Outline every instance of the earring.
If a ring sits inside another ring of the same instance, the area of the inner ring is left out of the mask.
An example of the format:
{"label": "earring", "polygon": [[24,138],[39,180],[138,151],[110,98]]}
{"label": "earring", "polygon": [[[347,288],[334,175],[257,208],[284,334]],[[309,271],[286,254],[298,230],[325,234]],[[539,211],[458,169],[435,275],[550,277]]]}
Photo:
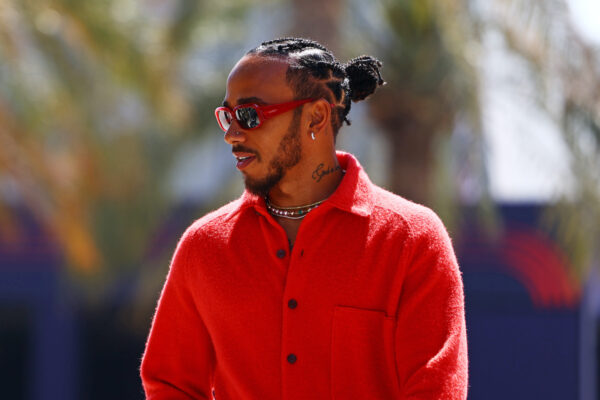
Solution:
{"label": "earring", "polygon": [[312,140],[315,140],[316,139],[315,136],[314,132],[311,132],[311,136]]}

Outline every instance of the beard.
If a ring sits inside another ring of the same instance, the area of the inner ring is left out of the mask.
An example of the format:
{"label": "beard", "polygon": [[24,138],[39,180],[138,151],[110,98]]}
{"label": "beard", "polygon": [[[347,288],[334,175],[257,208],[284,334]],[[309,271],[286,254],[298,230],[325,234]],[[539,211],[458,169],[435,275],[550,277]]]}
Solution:
{"label": "beard", "polygon": [[298,164],[301,158],[302,149],[299,130],[301,113],[302,108],[294,110],[294,115],[286,133],[280,142],[278,148],[276,155],[269,164],[267,171],[267,176],[259,179],[249,177],[244,174],[244,179],[245,187],[249,192],[262,197],[266,197],[273,187],[279,183],[289,169]]}

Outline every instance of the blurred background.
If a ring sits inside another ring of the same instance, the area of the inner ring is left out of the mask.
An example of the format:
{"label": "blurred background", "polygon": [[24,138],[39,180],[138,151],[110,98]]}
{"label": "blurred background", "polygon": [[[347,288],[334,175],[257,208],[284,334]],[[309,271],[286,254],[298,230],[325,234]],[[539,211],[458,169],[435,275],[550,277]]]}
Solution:
{"label": "blurred background", "polygon": [[138,368],[153,313],[177,239],[194,219],[241,194],[243,185],[212,112],[222,102],[228,71],[245,52],[265,40],[289,34],[307,36],[326,44],[342,62],[364,53],[383,60],[386,84],[373,97],[352,107],[352,125],[341,130],[337,147],[355,153],[375,183],[432,208],[443,218],[453,239],[464,276],[470,361],[470,399],[598,399],[600,292],[600,3],[594,0],[98,0],[0,0],[0,398],[5,399],[143,399]]}

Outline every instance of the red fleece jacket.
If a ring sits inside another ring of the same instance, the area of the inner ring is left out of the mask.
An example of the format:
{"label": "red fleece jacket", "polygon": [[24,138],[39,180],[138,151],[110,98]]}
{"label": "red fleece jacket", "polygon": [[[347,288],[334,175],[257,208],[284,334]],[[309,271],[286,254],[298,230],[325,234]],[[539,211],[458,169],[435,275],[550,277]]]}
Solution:
{"label": "red fleece jacket", "polygon": [[319,207],[308,214],[301,224],[294,247],[290,252],[285,232],[266,210],[264,200],[246,192],[241,198],[198,220],[185,232],[176,250],[152,325],[141,367],[144,388],[148,399],[286,400],[317,399],[465,399],[467,390],[467,352],[462,281],[450,240],[441,222],[432,211],[388,192],[372,184],[354,157],[341,151],[337,157],[346,174],[335,193]]}

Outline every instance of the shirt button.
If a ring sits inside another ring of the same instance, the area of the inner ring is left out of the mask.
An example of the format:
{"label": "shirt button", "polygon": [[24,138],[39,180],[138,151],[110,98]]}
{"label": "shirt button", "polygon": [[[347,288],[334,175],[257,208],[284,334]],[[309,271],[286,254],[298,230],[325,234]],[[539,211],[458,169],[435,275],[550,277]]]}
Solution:
{"label": "shirt button", "polygon": [[281,259],[285,257],[286,255],[286,251],[283,249],[279,249],[278,251],[277,249],[276,256]]}
{"label": "shirt button", "polygon": [[288,306],[290,309],[294,309],[296,308],[298,304],[296,300],[294,299],[290,299],[288,302]]}
{"label": "shirt button", "polygon": [[292,353],[287,356],[287,361],[291,364],[295,363],[297,360],[297,356],[294,354]]}

